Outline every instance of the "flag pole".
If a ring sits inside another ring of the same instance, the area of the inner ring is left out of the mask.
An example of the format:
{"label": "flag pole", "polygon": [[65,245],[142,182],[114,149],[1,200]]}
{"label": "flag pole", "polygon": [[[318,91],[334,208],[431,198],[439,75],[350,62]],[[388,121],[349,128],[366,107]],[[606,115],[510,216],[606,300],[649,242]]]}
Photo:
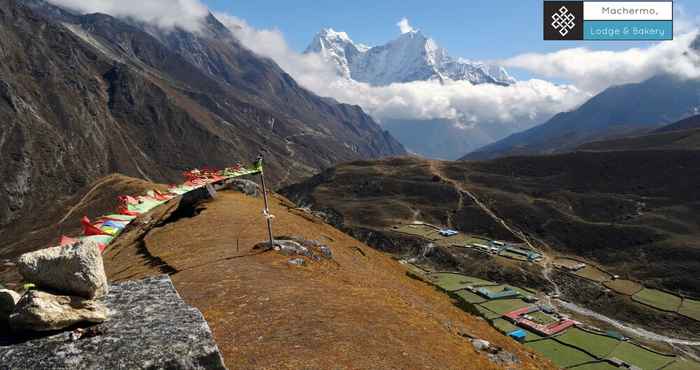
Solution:
{"label": "flag pole", "polygon": [[266,218],[269,238],[270,248],[274,248],[274,239],[272,231],[272,217],[269,211],[269,207],[266,187],[263,170],[263,157],[261,154],[256,161],[256,166],[259,170],[263,194],[264,203],[264,207],[265,207],[263,212]]}

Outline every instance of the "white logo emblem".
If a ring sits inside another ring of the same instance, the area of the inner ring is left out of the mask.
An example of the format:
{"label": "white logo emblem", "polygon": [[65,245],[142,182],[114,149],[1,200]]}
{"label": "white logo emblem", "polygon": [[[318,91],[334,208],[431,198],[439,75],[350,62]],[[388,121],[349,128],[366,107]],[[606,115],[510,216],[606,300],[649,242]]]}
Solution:
{"label": "white logo emblem", "polygon": [[572,14],[569,11],[564,5],[559,10],[559,12],[552,15],[553,23],[551,24],[554,29],[559,31],[562,37],[568,35],[569,31],[574,29],[576,25],[574,21],[577,18]]}

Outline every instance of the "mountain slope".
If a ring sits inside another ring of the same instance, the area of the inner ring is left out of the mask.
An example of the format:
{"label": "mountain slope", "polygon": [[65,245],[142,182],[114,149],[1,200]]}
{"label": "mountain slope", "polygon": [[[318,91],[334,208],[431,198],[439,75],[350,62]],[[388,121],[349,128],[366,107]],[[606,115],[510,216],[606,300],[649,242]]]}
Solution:
{"label": "mountain slope", "polygon": [[[177,201],[170,202],[137,219],[134,225],[117,238],[105,253],[105,268],[110,281],[123,281],[169,273],[181,297],[202,312],[208,323],[229,369],[319,369],[342,368],[383,369],[432,368],[449,369],[498,369],[504,367],[490,361],[488,354],[476,352],[464,333],[485,339],[518,357],[520,369],[551,369],[552,365],[498,332],[487,323],[457,308],[450,298],[426,284],[408,277],[406,269],[396,261],[337,230],[318,219],[296,209],[283,197],[272,194],[270,200],[271,213],[275,214],[274,231],[276,236],[295,235],[327,245],[332,252],[332,258],[318,261],[307,258],[305,267],[288,265],[289,257],[253,249],[255,245],[268,237],[265,220],[260,214],[264,200],[229,191],[220,191],[216,199],[193,205],[178,216],[177,209],[184,210]],[[82,193],[92,193],[83,205],[96,212],[105,196],[124,189],[123,183],[142,185],[140,180],[111,176],[83,189]],[[68,218],[71,224],[79,219],[80,213]],[[20,281],[4,279],[14,287]],[[64,215],[69,208],[63,208],[56,215]],[[49,222],[57,223],[57,218],[47,217]],[[8,269],[7,265],[0,265],[0,271]]]}
{"label": "mountain slope", "polygon": [[658,76],[640,83],[611,87],[588,101],[575,111],[558,114],[546,123],[513,135],[468,154],[462,159],[487,159],[511,155],[549,154],[570,151],[587,142],[649,131],[664,124],[668,124],[695,113],[700,106],[700,80],[679,80],[670,76]]}
{"label": "mountain slope", "polygon": [[696,129],[700,129],[700,115],[697,115],[690,117],[669,125],[663,127],[653,132],[655,133],[659,133],[673,131],[689,130]]}
{"label": "mountain slope", "polygon": [[[410,240],[392,227],[418,221],[497,239],[520,241],[524,235],[552,257],[574,256],[596,264],[623,278],[641,281],[647,285],[699,298],[698,272],[700,268],[700,193],[696,190],[700,179],[700,150],[653,150],[648,151],[582,152],[536,157],[511,157],[488,161],[440,162],[409,158],[354,162],[338,166],[301,183],[282,189],[285,195],[300,204],[324,213],[337,226],[376,247],[406,258],[424,255],[428,241]],[[537,264],[500,262],[496,259],[467,253],[463,248],[438,246],[429,259],[436,269],[460,269],[467,273],[491,280],[546,290],[551,289]],[[652,313],[628,299],[611,298],[597,290],[588,301],[572,295],[566,298],[620,320],[634,323],[673,335],[696,337],[700,322],[666,314]],[[521,234],[513,234],[499,220]]]}
{"label": "mountain slope", "polygon": [[342,77],[379,86],[416,81],[439,80],[469,81],[474,84],[489,83],[503,85],[512,85],[515,81],[503,67],[460,59],[453,58],[432,39],[428,38],[419,31],[412,31],[404,33],[398,38],[384,45],[373,47],[355,44],[345,32],[337,32],[332,29],[323,29],[314,38],[304,53],[318,53],[335,66],[338,72]]}
{"label": "mountain slope", "polygon": [[165,182],[177,179],[183,169],[204,166],[220,167],[251,160],[264,151],[272,183],[283,183],[306,176],[340,161],[404,153],[402,146],[357,107],[339,104],[306,91],[271,61],[257,56],[245,48],[213,17],[207,17],[205,31],[198,35],[180,31],[164,33],[149,26],[98,14],[80,16],[68,13],[39,0],[0,0],[0,121],[3,126],[0,136],[0,152],[6,160],[1,162],[0,228],[58,198],[71,194],[98,177],[114,172]]}
{"label": "mountain slope", "polygon": [[585,144],[579,147],[578,150],[592,150],[596,151],[617,150],[667,150],[671,149],[680,150],[700,150],[700,116],[694,116],[653,131],[647,134],[602,141],[597,141]]}

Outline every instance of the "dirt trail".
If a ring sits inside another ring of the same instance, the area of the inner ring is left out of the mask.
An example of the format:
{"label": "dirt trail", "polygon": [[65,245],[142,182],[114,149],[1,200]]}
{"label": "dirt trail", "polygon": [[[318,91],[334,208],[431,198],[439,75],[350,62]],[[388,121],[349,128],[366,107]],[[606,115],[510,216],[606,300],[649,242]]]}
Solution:
{"label": "dirt trail", "polygon": [[700,342],[670,337],[662,335],[624,323],[590,310],[579,306],[573,303],[564,301],[556,298],[562,295],[561,289],[551,276],[553,269],[553,258],[542,248],[535,245],[530,239],[533,239],[546,250],[553,250],[543,241],[534,237],[530,238],[520,231],[509,225],[505,220],[501,218],[487,206],[473,193],[467,189],[460,183],[446,176],[438,167],[436,161],[429,161],[430,173],[453,185],[460,193],[460,210],[463,205],[463,200],[462,193],[470,197],[476,205],[494,220],[500,224],[516,237],[520,239],[530,247],[542,255],[543,259],[540,263],[543,267],[543,276],[551,285],[554,289],[553,294],[544,297],[546,303],[552,306],[564,307],[567,310],[605,322],[631,335],[653,341],[679,345],[694,346],[700,346]]}
{"label": "dirt trail", "polygon": [[[284,138],[286,149],[288,153],[289,158],[293,158],[296,157],[296,151],[291,147],[298,144],[289,139],[294,137],[307,136],[321,136],[317,133],[299,133],[301,134],[296,134],[288,136]],[[279,182],[279,184],[286,184],[292,174],[292,171],[297,167],[297,163],[295,161],[291,161],[292,165],[287,166],[287,170],[285,174]]]}
{"label": "dirt trail", "polygon": [[101,187],[105,183],[110,179],[106,177],[101,179],[81,198],[79,202],[72,206],[68,211],[57,223],[59,225],[66,221],[78,208],[82,207],[87,206],[87,201],[91,195]]}

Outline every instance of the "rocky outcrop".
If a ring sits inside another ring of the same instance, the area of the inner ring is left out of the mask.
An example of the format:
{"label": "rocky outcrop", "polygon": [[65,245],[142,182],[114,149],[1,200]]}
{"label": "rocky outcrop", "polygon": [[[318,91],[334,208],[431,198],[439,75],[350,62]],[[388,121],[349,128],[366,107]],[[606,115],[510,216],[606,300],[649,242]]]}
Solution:
{"label": "rocky outcrop", "polygon": [[95,301],[77,297],[55,295],[37,290],[30,290],[19,301],[9,319],[10,327],[15,331],[32,331],[37,332],[61,330],[80,323],[101,323],[107,319],[108,311],[104,305]]}
{"label": "rocky outcrop", "polygon": [[101,253],[97,243],[89,241],[81,241],[70,246],[49,248],[30,253],[26,253],[19,258],[18,267],[21,274],[26,280],[40,286],[68,294],[88,298],[101,297],[109,291]]}
{"label": "rocky outcrop", "polygon": [[[358,107],[346,105],[316,96],[303,88],[270,60],[259,57],[241,45],[226,28],[211,15],[199,34],[179,30],[159,32],[156,28],[103,14],[70,16],[46,2],[38,0],[0,0],[0,122],[4,123],[0,141],[0,227],[19,228],[27,224],[39,225],[53,202],[110,173],[118,173],[165,183],[178,180],[183,170],[202,166],[223,167],[252,160],[262,149],[266,151],[266,169],[271,188],[281,182],[293,182],[336,163],[406,153],[403,147]],[[2,233],[11,236],[15,229]]]}
{"label": "rocky outcrop", "polygon": [[236,190],[250,196],[257,197],[258,195],[258,184],[253,181],[249,180],[241,179],[234,179],[226,186],[232,189]]}
{"label": "rocky outcrop", "polygon": [[10,315],[13,311],[18,301],[20,300],[21,296],[17,293],[11,290],[4,289],[0,289],[0,324],[7,321]]}
{"label": "rocky outcrop", "polygon": [[74,370],[97,369],[225,369],[223,360],[215,343],[208,325],[199,311],[186,304],[177,293],[168,276],[162,276],[138,281],[130,281],[110,286],[110,293],[99,301],[110,310],[110,319],[104,323],[87,329],[41,337],[19,337],[0,332],[0,370],[11,369],[30,369],[69,368]]}

